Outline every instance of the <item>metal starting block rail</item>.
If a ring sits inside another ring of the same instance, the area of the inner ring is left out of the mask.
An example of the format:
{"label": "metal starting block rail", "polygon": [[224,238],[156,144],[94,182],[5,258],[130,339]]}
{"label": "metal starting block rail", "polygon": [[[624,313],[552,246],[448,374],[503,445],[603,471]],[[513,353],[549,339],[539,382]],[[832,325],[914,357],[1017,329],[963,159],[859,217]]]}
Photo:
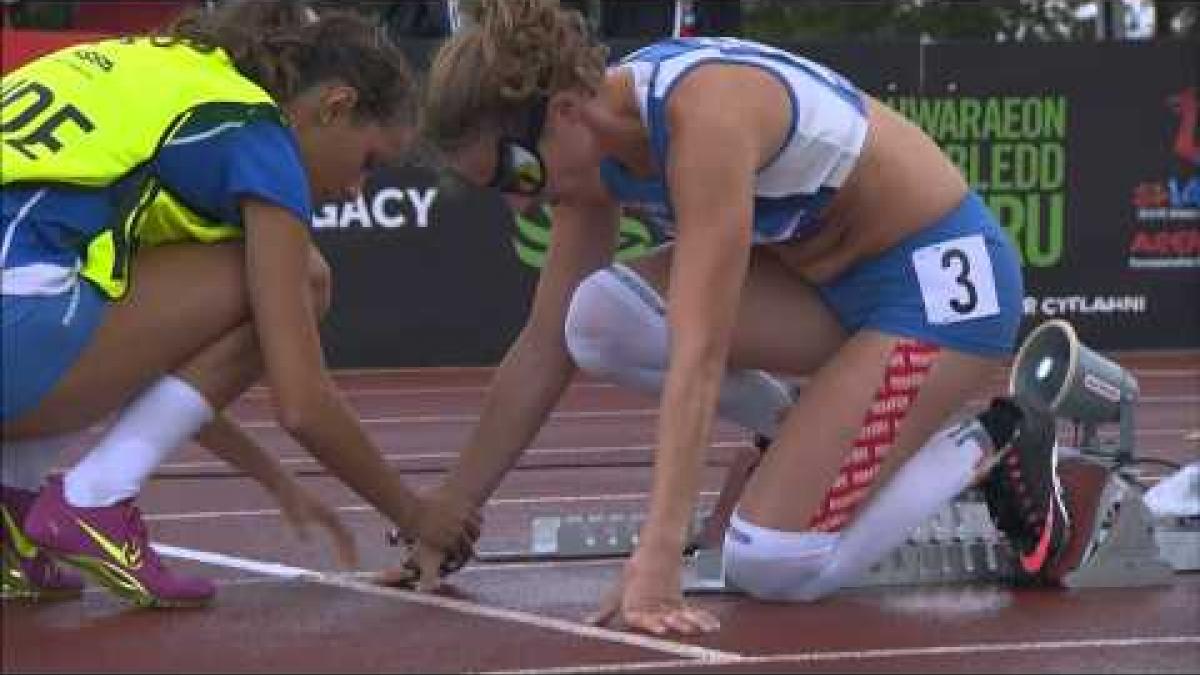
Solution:
{"label": "metal starting block rail", "polygon": [[[562,558],[566,559],[614,557],[622,557],[631,553],[638,543],[639,532],[645,519],[645,512],[607,512],[576,515],[539,517],[532,520],[531,529],[531,554],[544,559]],[[693,521],[689,537],[701,529],[707,514],[699,511]]]}
{"label": "metal starting block rail", "polygon": [[[1109,477],[1098,506],[1096,522],[1080,567],[1066,576],[1063,583],[1070,588],[1143,586],[1170,584],[1173,571],[1200,570],[1200,523],[1193,519],[1155,520],[1142,500],[1140,490],[1114,473]],[[906,542],[873,567],[853,587],[925,584],[1008,583],[1019,579],[1019,565],[1004,535],[994,528],[985,503],[977,492],[971,490],[910,534]],[[636,546],[645,513],[630,511],[536,517],[531,521],[531,547],[523,559],[544,560],[597,559],[627,556]],[[725,581],[720,549],[702,549],[687,557],[683,583],[687,592],[738,592]],[[706,514],[698,513],[693,522],[693,533],[701,530]],[[484,562],[503,562],[506,554],[495,557],[481,554]]]}
{"label": "metal starting block rail", "polygon": [[[926,524],[914,529],[906,542],[868,570],[852,587],[894,586],[920,584],[988,583],[1014,582],[1017,578],[1016,562],[1009,546],[1000,533],[993,528],[985,503],[967,498],[957,501],[936,515]],[[684,576],[684,588],[687,593],[733,593],[740,592],[725,581],[721,550],[704,549],[687,559]]]}

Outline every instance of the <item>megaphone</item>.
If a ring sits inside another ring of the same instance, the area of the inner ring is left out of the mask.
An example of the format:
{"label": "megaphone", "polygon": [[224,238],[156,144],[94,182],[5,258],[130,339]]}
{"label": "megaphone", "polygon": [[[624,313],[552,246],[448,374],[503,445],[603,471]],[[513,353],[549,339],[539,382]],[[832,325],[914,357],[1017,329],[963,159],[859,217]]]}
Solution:
{"label": "megaphone", "polygon": [[[1133,441],[1134,405],[1138,397],[1139,387],[1134,377],[1118,364],[1094,352],[1081,343],[1072,325],[1063,320],[1051,320],[1040,325],[1029,334],[1022,344],[1011,369],[1009,386],[1011,395],[1024,404],[1056,416],[1073,420],[1084,431],[1078,449],[1094,454],[1113,456],[1119,464],[1133,460]],[[1101,445],[1097,437],[1097,427],[1105,423],[1119,423],[1120,435],[1116,447]]]}

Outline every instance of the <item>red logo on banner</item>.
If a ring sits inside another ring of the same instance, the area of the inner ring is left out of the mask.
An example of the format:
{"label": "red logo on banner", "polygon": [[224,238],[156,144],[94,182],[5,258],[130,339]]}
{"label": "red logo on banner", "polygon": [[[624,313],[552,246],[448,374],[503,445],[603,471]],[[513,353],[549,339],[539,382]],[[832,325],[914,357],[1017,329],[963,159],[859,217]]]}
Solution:
{"label": "red logo on banner", "polygon": [[1160,183],[1147,182],[1138,185],[1134,188],[1133,205],[1140,209],[1159,208],[1169,206],[1169,193],[1164,185]]}
{"label": "red logo on banner", "polygon": [[1170,147],[1171,153],[1185,164],[1179,174],[1170,175],[1159,181],[1144,181],[1133,187],[1132,198],[1137,224],[1131,234],[1128,249],[1130,267],[1155,270],[1169,268],[1200,268],[1200,186],[1200,175],[1196,175],[1196,167],[1200,165],[1200,144],[1197,133],[1200,105],[1195,87],[1187,87],[1165,99],[1167,106],[1179,119]]}
{"label": "red logo on banner", "polygon": [[1193,164],[1200,164],[1200,145],[1197,141],[1198,104],[1197,93],[1195,87],[1188,87],[1178,94],[1168,98],[1168,104],[1179,116],[1179,125],[1175,138],[1173,148],[1176,154],[1186,162]]}

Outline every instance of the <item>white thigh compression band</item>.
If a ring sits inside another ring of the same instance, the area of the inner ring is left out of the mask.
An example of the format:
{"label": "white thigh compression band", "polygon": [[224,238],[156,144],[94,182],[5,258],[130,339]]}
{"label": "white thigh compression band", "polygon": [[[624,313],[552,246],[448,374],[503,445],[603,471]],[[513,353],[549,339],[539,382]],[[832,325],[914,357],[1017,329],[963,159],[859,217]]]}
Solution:
{"label": "white thigh compression band", "polygon": [[[577,365],[587,372],[646,393],[660,393],[665,379],[669,344],[664,302],[660,295],[635,272],[624,265],[616,264],[592,274],[581,282],[573,295],[564,330],[568,348]],[[781,419],[792,402],[791,392],[784,382],[760,370],[735,370],[726,372],[718,403],[718,411],[721,416],[757,433],[769,436],[775,436]]]}
{"label": "white thigh compression band", "polygon": [[726,533],[723,551],[726,577],[731,584],[758,599],[784,601],[798,599],[797,594],[801,592],[828,567],[835,553],[839,534],[818,532],[788,532],[762,527],[749,522],[735,512],[732,516]]}

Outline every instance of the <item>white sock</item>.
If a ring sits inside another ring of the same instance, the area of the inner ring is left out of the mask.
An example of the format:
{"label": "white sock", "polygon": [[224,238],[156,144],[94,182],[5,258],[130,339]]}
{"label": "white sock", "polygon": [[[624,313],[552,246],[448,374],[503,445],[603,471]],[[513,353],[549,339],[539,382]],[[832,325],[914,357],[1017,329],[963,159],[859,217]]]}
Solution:
{"label": "white sock", "polygon": [[65,478],[65,492],[67,501],[74,506],[85,507],[109,506],[134,496],[153,472],[175,449],[201,429],[213,418],[214,410],[203,396],[188,383],[172,375],[167,375],[153,384],[123,410],[103,438]]}
{"label": "white sock", "polygon": [[[660,393],[664,384],[668,359],[668,328],[665,317],[665,305],[660,295],[635,272],[624,265],[616,264],[589,276],[580,283],[573,296],[565,327],[567,345],[578,366],[586,371],[622,385],[650,394]],[[784,414],[793,402],[790,388],[781,380],[761,370],[734,370],[726,372],[718,401],[718,413],[724,418],[762,435],[774,437]]]}
{"label": "white sock", "polygon": [[34,492],[39,491],[59,455],[80,437],[79,431],[66,434],[12,441],[8,440],[0,441],[0,485]]}
{"label": "white sock", "polygon": [[759,599],[766,600],[790,600],[795,592],[809,583],[825,569],[835,552],[840,534],[821,532],[789,532],[762,527],[749,522],[735,511],[731,516],[723,547],[726,577],[732,585]]}
{"label": "white sock", "polygon": [[778,531],[750,523],[735,512],[726,535],[724,553],[726,573],[735,585],[756,598],[781,601],[811,601],[819,599],[860,578],[869,568],[906,541],[913,529],[924,523],[968,487],[986,450],[980,443],[980,436],[962,433],[959,426],[936,434],[896,472],[845,530],[838,533]]}

